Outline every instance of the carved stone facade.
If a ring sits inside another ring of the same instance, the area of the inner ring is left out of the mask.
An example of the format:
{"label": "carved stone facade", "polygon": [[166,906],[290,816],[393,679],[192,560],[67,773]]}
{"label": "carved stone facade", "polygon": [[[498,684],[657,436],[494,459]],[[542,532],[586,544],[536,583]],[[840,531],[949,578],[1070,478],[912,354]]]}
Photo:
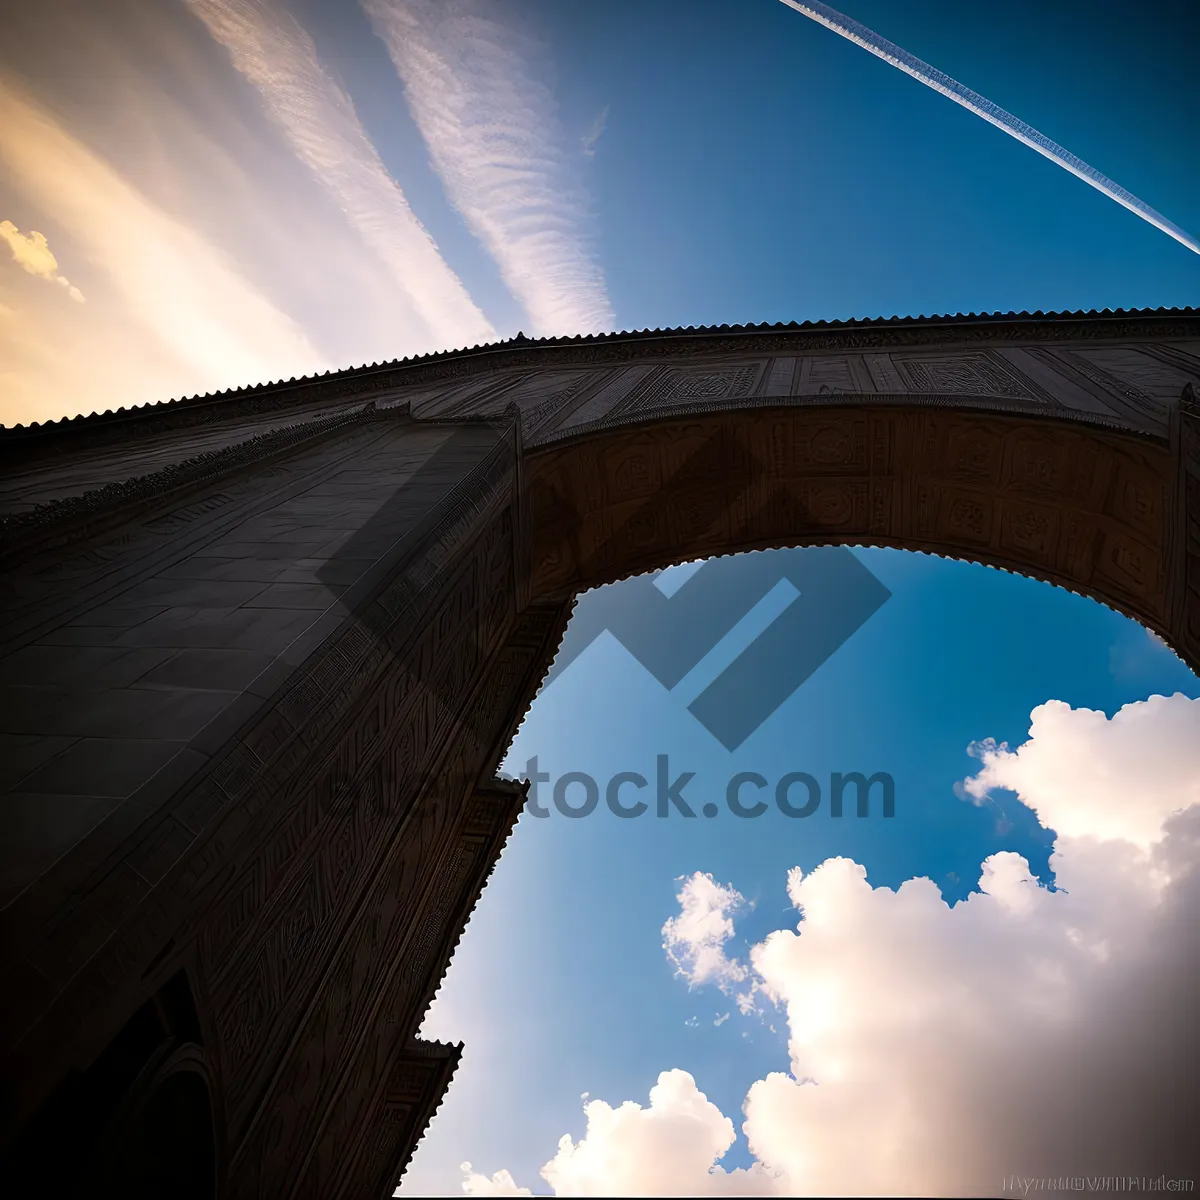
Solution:
{"label": "carved stone facade", "polygon": [[0,1040],[5,1180],[25,1180],[33,1194],[138,1195],[145,1171],[178,1195],[323,1198],[389,1194],[451,1079],[461,1048],[419,1042],[415,1033],[522,803],[522,790],[493,774],[551,662],[578,591],[681,560],[799,543],[885,545],[962,558],[1028,574],[1099,599],[1159,632],[1194,669],[1200,657],[1200,313],[1182,312],[1017,316],[661,332],[496,347],[0,434],[1,714],[0,805]]}

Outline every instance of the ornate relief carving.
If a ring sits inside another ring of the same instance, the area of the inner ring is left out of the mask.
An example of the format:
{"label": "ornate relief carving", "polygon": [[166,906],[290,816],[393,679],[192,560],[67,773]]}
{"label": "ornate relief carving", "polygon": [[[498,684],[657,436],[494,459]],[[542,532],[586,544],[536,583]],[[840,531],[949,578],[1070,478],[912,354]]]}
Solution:
{"label": "ornate relief carving", "polygon": [[805,393],[821,395],[839,395],[853,393],[858,390],[848,359],[844,357],[814,356],[806,361],[807,370],[799,390]]}
{"label": "ornate relief carving", "polygon": [[[735,417],[713,414],[705,427],[691,422],[610,431],[582,442],[556,441],[534,451],[530,460],[534,497],[534,594],[557,595],[661,562],[733,551],[739,546],[839,539],[912,546],[1025,569],[1084,593],[1105,595],[1134,616],[1162,625],[1164,598],[1162,565],[1165,451],[1147,440],[1083,429],[1078,423],[981,416],[935,408],[875,409],[857,406],[838,409],[745,406]],[[720,429],[738,429],[747,462],[760,464],[749,482],[738,467],[683,486],[673,469],[700,428]]]}
{"label": "ornate relief carving", "polygon": [[1069,442],[1034,432],[1021,432],[1011,439],[1008,461],[1004,482],[1007,489],[1024,495],[1060,497],[1066,492],[1066,481],[1072,467]]}
{"label": "ornate relief carving", "polygon": [[[759,325],[596,335],[442,352],[401,363],[377,364],[331,375],[262,385],[222,395],[173,401],[136,412],[140,428],[181,428],[200,420],[221,420],[288,407],[377,394],[512,368],[611,365],[684,355],[803,354],[820,351],[885,350],[889,348],[965,344],[989,345],[1101,341],[1184,340],[1200,337],[1200,314],[1191,308],[1111,314],[1009,314],[989,316],[891,319],[861,322]],[[103,436],[107,429],[122,428],[116,439],[124,438],[132,409],[51,424],[52,433],[87,437]],[[0,431],[0,448],[48,435],[47,425],[38,428]]]}
{"label": "ornate relief carving", "polygon": [[1192,665],[1200,659],[1200,389],[1190,382],[1183,388],[1173,428],[1173,444],[1177,469],[1175,508],[1180,521],[1175,550],[1182,560],[1177,567],[1173,581],[1173,614],[1178,631],[1175,640],[1176,647]]}
{"label": "ornate relief carving", "polygon": [[522,432],[524,437],[529,438],[534,436],[542,429],[553,422],[555,416],[566,411],[570,405],[595,383],[596,376],[594,372],[585,371],[562,377],[571,380],[555,390],[552,395],[522,412]]}
{"label": "ornate relief carving", "polygon": [[450,1083],[461,1053],[461,1047],[433,1044],[408,1047],[396,1061],[378,1117],[367,1122],[367,1129],[372,1131],[359,1176],[364,1182],[363,1196],[387,1196],[391,1194],[409,1158],[422,1130],[433,1116]]}
{"label": "ornate relief carving", "polygon": [[1002,521],[1001,544],[1004,549],[1020,554],[1025,553],[1035,555],[1038,562],[1047,562],[1055,544],[1055,537],[1059,524],[1057,514],[1053,509],[1041,510],[1025,505],[1015,505],[1005,506]]}
{"label": "ornate relief carving", "polygon": [[[1028,415],[1032,412],[1043,413],[1046,408],[1039,402],[984,396],[953,396],[932,393],[858,394],[828,393],[823,395],[803,394],[777,398],[760,396],[730,402],[710,401],[712,411],[741,412],[752,408],[805,407],[844,407],[849,399],[864,409],[879,406],[963,410],[975,410],[988,413]],[[539,435],[526,442],[530,449],[545,447],[577,437],[605,431],[623,424],[621,417],[611,416],[577,423],[573,415],[571,422],[558,426],[547,424]],[[1145,433],[1140,424],[1111,417],[1098,416],[1092,412],[1057,408],[1055,418],[1076,422],[1089,428],[1104,427],[1119,431]],[[694,404],[675,404],[656,408],[651,415],[660,420],[688,418],[700,411]]]}
{"label": "ornate relief carving", "polygon": [[1055,358],[1092,382],[1110,397],[1119,397],[1128,403],[1138,412],[1152,418],[1160,419],[1165,411],[1165,406],[1128,381],[1116,377],[1084,355],[1060,348],[1055,354]]}
{"label": "ornate relief carving", "polygon": [[1004,397],[1038,402],[1054,406],[1053,398],[1001,357],[983,350],[972,354],[949,354],[934,356],[892,355],[891,359],[912,392]]}
{"label": "ornate relief carving", "polygon": [[519,384],[507,392],[506,402],[515,405],[527,419],[531,412],[542,405],[563,397],[564,393],[572,394],[594,377],[595,373],[586,369],[558,370],[534,372],[523,376]]}
{"label": "ornate relief carving", "polygon": [[1200,381],[1200,353],[1196,352],[1200,347],[1195,345],[1192,351],[1176,346],[1155,342],[1147,342],[1139,346],[1140,353],[1173,367],[1191,380]]}
{"label": "ornate relief carving", "polygon": [[[324,788],[317,789],[330,798],[325,804],[303,803],[299,808],[306,827],[284,842],[309,846],[301,856],[317,864],[298,872],[293,864],[295,896],[285,892],[271,903],[270,912],[293,914],[290,918],[273,917],[275,948],[266,950],[265,959],[276,964],[270,979],[257,981],[258,994],[280,999],[265,1012],[244,1004],[235,1005],[240,1017],[260,1022],[253,1039],[260,1061],[269,1061],[270,1028],[286,1028],[289,1021],[277,1005],[294,993],[303,998],[306,986],[289,974],[288,939],[322,937],[322,946],[332,946],[329,918],[346,906],[338,901],[342,879],[349,879],[350,863],[370,859],[370,846],[379,844],[381,814],[394,826],[411,798],[411,788],[424,778],[431,755],[436,756],[464,717],[446,702],[467,693],[479,669],[480,639],[475,635],[481,609],[492,612],[485,625],[512,618],[496,611],[492,596],[514,596],[511,557],[500,554],[500,546],[512,546],[508,508],[492,524],[498,534],[477,539],[471,561],[476,567],[459,573],[460,588],[443,602],[436,620],[417,626],[423,631],[413,664],[392,675],[408,682],[400,694],[388,686],[375,689],[400,701],[400,711],[369,722],[370,729],[386,728],[394,747],[369,793],[373,799],[365,804],[361,784],[353,783],[366,764],[352,740],[349,755],[343,747]],[[426,869],[433,849],[427,836],[413,838],[406,851],[415,868]],[[318,837],[311,836],[317,811],[332,803],[332,818],[340,813],[341,827],[324,825]],[[504,688],[487,694],[488,705],[506,703]],[[454,813],[456,803],[433,803],[430,812]],[[411,882],[395,887],[396,896],[415,896]],[[328,949],[306,951],[315,964],[327,957]],[[347,985],[359,996],[357,967]],[[346,796],[357,794],[357,802],[347,811]],[[220,957],[221,950],[209,942],[207,952]],[[353,734],[362,730],[362,720],[350,724]],[[285,850],[285,857],[295,862],[298,851]],[[452,872],[445,886],[455,888]],[[502,712],[483,720],[499,720]],[[446,646],[459,649],[447,656]],[[486,468],[477,473],[486,482]],[[378,803],[385,793],[390,803]],[[448,624],[446,614],[457,614]]]}
{"label": "ornate relief carving", "polygon": [[990,540],[991,526],[991,505],[973,497],[959,496],[947,493],[944,497],[946,515],[944,522],[947,533],[955,540],[986,543]]}
{"label": "ornate relief carving", "polygon": [[1002,459],[1002,446],[980,429],[974,428],[958,428],[952,430],[948,439],[946,466],[951,477],[980,482],[993,482],[997,480]]}
{"label": "ornate relief carving", "polygon": [[798,360],[790,355],[770,360],[768,370],[764,372],[760,393],[763,397],[778,397],[791,395],[793,391],[793,380]]}
{"label": "ornate relief carving", "polygon": [[[415,915],[408,906],[419,902],[423,875],[438,861],[438,825],[425,820],[404,825],[406,866],[391,869],[394,897],[382,926],[366,939],[338,932],[347,907],[340,899],[351,876],[338,880],[337,826],[327,847],[323,831],[315,848],[306,848],[303,877],[294,884],[295,895],[286,893],[270,906],[275,929],[268,928],[261,958],[265,965],[253,985],[256,1008],[239,999],[232,1002],[242,1020],[253,1020],[254,1069],[246,1072],[245,1082],[234,1076],[230,1097],[235,1117],[242,1097],[252,1097],[255,1078],[277,1058],[281,1035],[292,1029],[315,982],[314,975],[333,956],[343,960],[337,988],[320,991],[320,1011],[308,1020],[320,1025],[305,1034],[293,1066],[273,1092],[275,1105],[290,1114],[279,1134],[281,1151],[291,1158],[313,1112],[324,1111],[310,1091],[334,1086],[345,1036],[367,1015],[359,1010],[378,992],[371,980],[397,958],[397,935]],[[384,830],[399,828],[414,801],[413,790],[428,769],[428,755],[444,747],[447,741],[435,732],[435,747],[426,747],[425,762],[394,755],[375,769],[378,786],[392,796],[384,824],[367,817],[353,842],[358,881],[371,874],[381,846],[395,840]],[[355,810],[344,812],[348,797],[343,798],[340,836],[345,845],[347,827],[354,824]],[[456,805],[449,796],[439,805],[434,802],[429,816],[455,812]],[[298,937],[306,947],[304,959],[289,958],[288,947]],[[405,961],[418,966],[422,953],[415,943],[405,953]],[[446,888],[456,887],[456,868],[443,875]],[[231,1067],[238,1069],[233,1047],[224,1043]],[[344,849],[340,857],[347,871],[349,862]],[[270,1126],[259,1120],[255,1126],[264,1131]]]}
{"label": "ornate relief carving", "polygon": [[853,419],[835,422],[820,419],[797,431],[793,444],[792,468],[796,470],[835,468],[867,468],[866,419]]}
{"label": "ornate relief carving", "polygon": [[[275,1109],[284,1120],[259,1119],[256,1156],[262,1173],[278,1178],[281,1172],[298,1174],[307,1195],[331,1194],[319,1181],[338,1179],[347,1147],[362,1131],[383,1066],[416,1026],[488,872],[519,813],[524,793],[519,786],[499,782],[462,800],[482,753],[487,752],[528,680],[532,664],[543,652],[546,615],[538,612],[499,655],[474,703],[468,727],[491,730],[474,753],[452,760],[449,770],[419,802],[413,820],[418,824],[393,843],[393,865],[386,870],[366,911],[373,913],[370,936],[342,938],[336,954],[354,959],[356,965],[346,969],[347,1000],[337,1020],[317,1012],[310,1019],[314,1033],[302,1036],[292,1062],[273,1091]],[[334,1109],[314,1147],[308,1114],[328,1111],[332,1102]],[[339,1091],[339,1080],[348,1075],[363,1083]],[[438,830],[455,829],[448,842]],[[409,1146],[394,1145],[398,1158]]]}
{"label": "ornate relief carving", "polygon": [[[648,366],[634,366],[610,373],[599,388],[578,407],[557,424],[556,428],[561,431],[585,425],[605,418],[616,403],[654,373],[655,368]],[[547,432],[552,427],[547,423]]]}
{"label": "ornate relief carving", "polygon": [[864,355],[864,360],[874,385],[872,391],[886,394],[893,393],[902,393],[905,389],[905,384],[890,355],[882,353]]}
{"label": "ornate relief carving", "polygon": [[466,386],[453,389],[443,395],[437,406],[426,409],[422,416],[442,419],[453,419],[468,415],[493,414],[502,410],[513,392],[532,378],[529,374],[511,373],[499,377],[487,376]]}
{"label": "ornate relief carving", "polygon": [[763,364],[755,363],[725,368],[705,367],[666,368],[644,381],[605,416],[610,424],[634,414],[647,415],[661,407],[682,403],[694,405],[739,399],[751,395]]}
{"label": "ornate relief carving", "polygon": [[1098,346],[1094,345],[1067,352],[1074,364],[1084,363],[1113,381],[1118,391],[1133,402],[1139,397],[1149,401],[1152,411],[1160,411],[1166,403],[1174,403],[1192,371],[1176,365],[1170,361],[1170,357],[1147,354],[1137,345],[1120,345]]}

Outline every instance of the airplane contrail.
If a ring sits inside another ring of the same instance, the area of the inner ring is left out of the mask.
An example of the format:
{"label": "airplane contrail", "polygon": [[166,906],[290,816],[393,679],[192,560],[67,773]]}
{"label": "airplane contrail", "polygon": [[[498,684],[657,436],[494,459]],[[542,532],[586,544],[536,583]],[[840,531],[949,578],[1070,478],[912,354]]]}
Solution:
{"label": "airplane contrail", "polygon": [[1126,190],[1031,127],[978,94],[883,38],[858,22],[816,0],[806,3],[801,0],[781,0],[784,4],[825,26],[971,111],[1083,180],[1194,252],[1200,254],[1200,242]]}

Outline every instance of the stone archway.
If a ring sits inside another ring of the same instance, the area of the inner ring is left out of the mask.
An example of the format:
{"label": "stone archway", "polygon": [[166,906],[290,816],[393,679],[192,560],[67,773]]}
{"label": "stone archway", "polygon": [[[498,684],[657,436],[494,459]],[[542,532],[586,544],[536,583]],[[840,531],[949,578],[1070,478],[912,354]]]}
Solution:
{"label": "stone archway", "polygon": [[602,430],[533,450],[527,460],[532,512],[530,592],[534,599],[560,598],[633,574],[696,558],[789,545],[853,544],[886,546],[975,561],[1035,577],[1097,599],[1177,641],[1171,614],[1170,544],[1175,516],[1171,446],[1147,437],[1069,420],[988,414],[981,399],[978,410],[858,405],[768,408],[667,419]]}
{"label": "stone archway", "polygon": [[420,1042],[414,1034],[524,798],[493,774],[558,645],[577,591],[685,559],[788,544],[876,544],[923,550],[1019,571],[1084,593],[1145,622],[1197,668],[1200,654],[1200,313],[1184,312],[989,317],[676,331],[508,344],[0,434],[4,630],[0,646],[6,744],[0,946],[4,964],[1,1150],[22,1155],[77,1076],[106,1059],[138,1013],[185,971],[195,1013],[188,1034],[211,1079],[222,1197],[388,1195],[451,1078],[461,1048]]}
{"label": "stone archway", "polygon": [[102,1132],[97,1152],[86,1166],[77,1190],[79,1197],[102,1197],[111,1200],[157,1200],[169,1196],[176,1200],[216,1200],[218,1166],[212,1105],[202,1056],[194,1045],[172,1050],[149,1065]]}

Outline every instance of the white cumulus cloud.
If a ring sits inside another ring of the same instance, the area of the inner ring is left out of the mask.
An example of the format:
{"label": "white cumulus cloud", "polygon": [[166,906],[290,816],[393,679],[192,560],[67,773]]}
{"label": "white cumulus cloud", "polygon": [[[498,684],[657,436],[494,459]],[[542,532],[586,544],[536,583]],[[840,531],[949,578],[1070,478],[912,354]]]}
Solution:
{"label": "white cumulus cloud", "polygon": [[689,1072],[674,1070],[661,1073],[650,1091],[648,1108],[628,1100],[615,1108],[598,1098],[584,1105],[588,1129],[577,1144],[568,1135],[561,1138],[556,1156],[541,1170],[544,1178],[558,1195],[581,1196],[641,1195],[752,1194],[761,1189],[766,1175],[761,1171],[709,1171],[714,1162],[724,1156],[737,1137],[732,1122],[700,1091]]}
{"label": "white cumulus cloud", "polygon": [[588,130],[581,139],[581,146],[584,154],[588,157],[594,157],[596,152],[596,146],[607,127],[609,111],[609,106],[606,105],[597,116]]}
{"label": "white cumulus cloud", "polygon": [[[980,866],[979,891],[950,908],[929,879],[910,879],[894,890],[870,885],[865,868],[847,858],[831,858],[808,874],[792,870],[787,890],[801,917],[795,929],[777,930],[750,951],[750,970],[765,997],[787,1013],[790,1062],[749,1088],[742,1128],[755,1163],[751,1171],[724,1171],[719,1163],[734,1141],[733,1125],[681,1070],[663,1073],[647,1107],[589,1102],[587,1133],[577,1145],[565,1137],[541,1174],[559,1195],[822,1194],[996,1195],[1010,1177],[1135,1176],[1194,1179],[1199,1024],[1194,1015],[1200,964],[1200,703],[1177,694],[1126,706],[1113,717],[1052,702],[1034,711],[1029,739],[1015,750],[989,745],[967,791],[978,799],[994,788],[1011,788],[1056,829],[1053,889],[1032,877],[1026,860],[1011,851],[992,855]],[[733,889],[694,875],[681,895],[681,945],[724,950]],[[723,974],[718,961],[703,977],[719,984]]]}
{"label": "white cumulus cloud", "polygon": [[1029,740],[1015,752],[990,740],[976,744],[971,750],[983,761],[983,769],[964,785],[969,795],[980,800],[996,788],[1012,790],[1037,813],[1043,826],[1067,837],[1087,836],[1127,840],[1145,849],[1159,836],[1163,822],[1172,812],[1200,802],[1200,759],[1172,751],[1196,731],[1196,708],[1181,697],[1153,696],[1143,703],[1125,706],[1110,721],[1103,712],[1073,708],[1060,701],[1052,701],[1033,710]]}
{"label": "white cumulus cloud", "polygon": [[474,1171],[470,1162],[463,1162],[460,1167],[465,1177],[462,1185],[464,1194],[476,1196],[530,1196],[534,1193],[529,1189],[517,1186],[509,1170],[501,1170],[488,1177]]}
{"label": "white cumulus cloud", "polygon": [[748,968],[726,955],[725,944],[734,934],[732,914],[745,904],[744,898],[734,888],[716,883],[711,874],[697,872],[685,880],[677,897],[681,910],[679,915],[668,919],[662,929],[663,947],[677,971],[692,986],[712,982],[725,989],[746,979]]}
{"label": "white cumulus cloud", "polygon": [[450,200],[495,262],[508,289],[527,311],[536,336],[587,333],[611,330],[614,318],[602,273],[585,232],[589,205],[570,164],[579,157],[570,149],[551,90],[533,69],[541,48],[529,37],[497,17],[495,6],[483,0],[362,0],[363,7],[387,48],[405,88],[409,106]]}

